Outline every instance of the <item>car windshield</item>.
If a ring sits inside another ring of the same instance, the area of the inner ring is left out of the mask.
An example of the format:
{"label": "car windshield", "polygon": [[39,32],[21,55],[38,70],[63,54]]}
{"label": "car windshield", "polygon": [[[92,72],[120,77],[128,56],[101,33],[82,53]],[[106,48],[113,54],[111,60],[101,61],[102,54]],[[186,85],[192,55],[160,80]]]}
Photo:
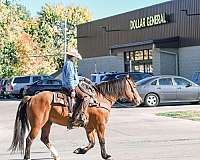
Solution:
{"label": "car windshield", "polygon": [[130,75],[133,79],[135,82],[136,82],[147,77],[152,77],[152,75],[144,73],[126,73],[124,74],[120,74],[115,77],[118,79],[119,79],[123,78],[128,75]]}
{"label": "car windshield", "polygon": [[113,79],[119,74],[109,74],[105,75],[102,79],[102,81],[108,81]]}
{"label": "car windshield", "polygon": [[135,81],[137,82],[138,81],[148,77],[152,77],[152,75],[144,73],[135,73],[131,74],[130,72],[130,75],[134,80]]}
{"label": "car windshield", "polygon": [[158,77],[149,77],[145,78],[135,83],[138,85],[143,85],[150,82],[151,81],[156,79]]}
{"label": "car windshield", "polygon": [[30,76],[25,76],[27,77],[17,77],[15,78],[13,83],[29,83],[30,81]]}

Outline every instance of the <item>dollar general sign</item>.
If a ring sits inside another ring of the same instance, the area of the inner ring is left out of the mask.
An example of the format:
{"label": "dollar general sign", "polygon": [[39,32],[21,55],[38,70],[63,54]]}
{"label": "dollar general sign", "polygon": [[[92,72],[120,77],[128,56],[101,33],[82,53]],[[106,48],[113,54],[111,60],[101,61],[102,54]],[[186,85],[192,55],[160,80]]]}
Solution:
{"label": "dollar general sign", "polygon": [[133,30],[142,28],[154,26],[162,24],[165,24],[169,22],[166,19],[166,13],[160,13],[162,14],[158,14],[151,16],[147,16],[149,17],[142,18],[131,20],[130,21],[130,29]]}

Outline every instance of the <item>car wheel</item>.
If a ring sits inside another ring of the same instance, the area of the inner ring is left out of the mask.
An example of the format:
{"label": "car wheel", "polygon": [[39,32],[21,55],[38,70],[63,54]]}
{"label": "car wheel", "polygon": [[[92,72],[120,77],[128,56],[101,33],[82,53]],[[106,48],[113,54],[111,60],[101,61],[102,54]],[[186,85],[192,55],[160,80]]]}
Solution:
{"label": "car wheel", "polygon": [[154,94],[155,93],[152,93],[148,94],[145,98],[145,105],[146,105],[150,107],[155,107],[159,105],[159,99],[158,95]]}
{"label": "car wheel", "polygon": [[18,96],[19,99],[22,99],[23,97],[23,93],[24,89],[23,87],[20,91],[19,95]]}
{"label": "car wheel", "polygon": [[195,104],[193,105],[198,104],[199,104],[199,101],[195,101],[197,102],[191,102],[191,104]]}
{"label": "car wheel", "polygon": [[10,96],[8,95],[4,96],[8,99],[10,99]]}

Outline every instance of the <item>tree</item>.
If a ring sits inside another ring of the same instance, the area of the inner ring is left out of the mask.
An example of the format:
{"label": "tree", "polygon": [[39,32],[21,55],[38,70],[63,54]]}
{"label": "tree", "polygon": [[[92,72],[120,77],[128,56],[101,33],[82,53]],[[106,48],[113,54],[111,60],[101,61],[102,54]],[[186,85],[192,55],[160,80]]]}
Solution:
{"label": "tree", "polygon": [[0,1],[0,60],[0,77],[8,77],[14,75],[32,74],[45,73],[49,74],[62,67],[64,59],[63,49],[64,47],[64,33],[63,22],[66,20],[68,24],[67,37],[69,44],[69,48],[77,46],[76,37],[76,26],[82,23],[87,22],[91,20],[91,14],[87,9],[80,7],[73,6],[65,7],[62,5],[56,5],[54,6],[46,4],[36,18],[32,18],[26,10],[26,8],[21,5],[11,3],[7,0]]}
{"label": "tree", "polygon": [[64,39],[64,21],[67,21],[67,25],[68,31],[67,29],[68,48],[77,47],[77,41],[75,37],[77,36],[77,25],[84,23],[85,23],[91,20],[91,13],[85,8],[74,6],[65,7],[62,5],[50,6],[52,5],[45,5],[42,9],[42,10],[39,14],[39,27],[38,38],[38,42],[40,42],[40,46],[43,50],[43,52],[52,53],[52,58],[50,58],[51,60],[55,62],[56,60],[56,65],[57,69],[62,67],[63,63],[64,55],[63,57]]}

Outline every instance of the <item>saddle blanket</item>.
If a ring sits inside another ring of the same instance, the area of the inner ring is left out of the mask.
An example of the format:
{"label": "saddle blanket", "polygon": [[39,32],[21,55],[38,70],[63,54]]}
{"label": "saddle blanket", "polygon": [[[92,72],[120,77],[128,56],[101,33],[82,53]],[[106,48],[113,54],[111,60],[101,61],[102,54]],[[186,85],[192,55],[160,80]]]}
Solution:
{"label": "saddle blanket", "polygon": [[58,105],[67,106],[68,104],[67,96],[65,94],[58,92],[54,92],[53,95],[52,105]]}

